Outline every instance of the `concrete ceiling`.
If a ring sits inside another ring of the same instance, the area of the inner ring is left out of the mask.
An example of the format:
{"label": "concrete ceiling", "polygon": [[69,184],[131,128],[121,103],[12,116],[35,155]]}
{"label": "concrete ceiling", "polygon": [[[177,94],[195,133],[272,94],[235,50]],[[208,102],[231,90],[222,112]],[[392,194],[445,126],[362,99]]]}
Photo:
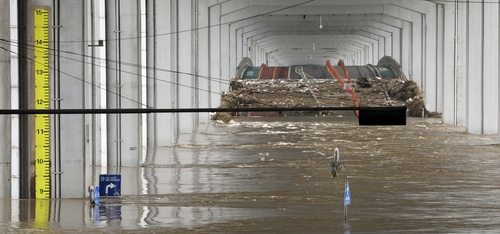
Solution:
{"label": "concrete ceiling", "polygon": [[257,49],[266,55],[266,61],[273,65],[312,64],[324,64],[327,59],[333,60],[344,59],[347,63],[356,58],[358,62],[375,63],[385,55],[400,57],[403,42],[401,40],[404,27],[422,19],[429,4],[434,5],[434,1],[416,0],[276,0],[229,0],[220,2],[218,6],[221,12],[220,24],[229,24],[230,30],[237,39],[236,47],[237,57],[245,57],[246,50]]}

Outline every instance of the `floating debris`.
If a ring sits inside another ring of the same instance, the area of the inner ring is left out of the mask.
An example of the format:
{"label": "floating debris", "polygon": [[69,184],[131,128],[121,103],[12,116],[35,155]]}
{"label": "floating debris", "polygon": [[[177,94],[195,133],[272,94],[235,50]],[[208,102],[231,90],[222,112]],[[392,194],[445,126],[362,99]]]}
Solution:
{"label": "floating debris", "polygon": [[[312,80],[304,79],[246,80],[241,80],[233,78],[230,84],[231,91],[223,94],[220,108],[267,108],[316,107],[353,106],[352,95],[348,95],[337,79],[322,79],[321,82],[311,82]],[[369,107],[388,107],[407,106],[409,116],[416,117],[421,117],[423,109],[426,117],[441,117],[437,112],[428,112],[425,108],[425,97],[416,83],[403,78],[383,79],[376,78],[369,80],[366,78],[358,78],[356,81],[356,95],[360,106]],[[218,112],[211,117],[212,120],[219,120],[225,123],[229,123],[235,116],[249,115],[249,113],[223,112]],[[334,114],[334,111],[326,112],[320,113],[302,112],[288,113],[286,114],[312,115],[321,116]],[[286,116],[282,112],[277,115],[268,115],[277,117]]]}

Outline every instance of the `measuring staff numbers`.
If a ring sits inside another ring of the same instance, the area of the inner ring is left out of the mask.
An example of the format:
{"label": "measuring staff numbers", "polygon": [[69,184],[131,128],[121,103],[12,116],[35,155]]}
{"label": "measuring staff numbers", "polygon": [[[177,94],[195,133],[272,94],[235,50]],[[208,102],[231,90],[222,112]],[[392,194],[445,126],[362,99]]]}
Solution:
{"label": "measuring staff numbers", "polygon": [[[49,9],[38,8],[34,10],[34,26],[33,33],[34,39],[33,43],[34,49],[34,65],[35,99],[35,109],[42,110],[50,109],[49,68]],[[50,198],[50,118],[48,114],[35,114],[35,121],[34,131],[35,143],[35,165],[36,189],[35,188],[36,198]]]}

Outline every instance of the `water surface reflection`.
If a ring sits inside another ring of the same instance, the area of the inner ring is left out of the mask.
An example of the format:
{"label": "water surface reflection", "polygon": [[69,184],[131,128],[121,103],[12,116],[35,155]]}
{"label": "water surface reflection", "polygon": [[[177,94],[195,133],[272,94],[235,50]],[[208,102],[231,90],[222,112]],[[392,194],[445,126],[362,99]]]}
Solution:
{"label": "water surface reflection", "polygon": [[[432,232],[500,233],[500,216],[498,202],[500,198],[500,147],[497,143],[497,135],[474,135],[465,133],[463,126],[449,126],[435,120],[409,119],[407,126],[359,126],[351,115],[343,114],[329,117],[307,117],[242,119],[230,125],[209,124],[201,126],[196,134],[180,135],[177,147],[149,149],[142,166],[135,168],[107,169],[121,171],[123,197],[113,199],[105,198],[100,206],[92,206],[86,199],[38,200],[0,200],[0,206],[4,211],[0,216],[0,231],[5,232],[37,232],[41,231],[88,232],[123,231],[146,232],[198,232],[203,233],[224,232],[309,233],[313,232],[328,233],[391,232],[395,233]],[[334,147],[339,147],[345,166],[340,177],[333,179],[325,163],[331,161]],[[343,192],[345,181],[349,181],[351,192],[348,220],[343,220]]]}

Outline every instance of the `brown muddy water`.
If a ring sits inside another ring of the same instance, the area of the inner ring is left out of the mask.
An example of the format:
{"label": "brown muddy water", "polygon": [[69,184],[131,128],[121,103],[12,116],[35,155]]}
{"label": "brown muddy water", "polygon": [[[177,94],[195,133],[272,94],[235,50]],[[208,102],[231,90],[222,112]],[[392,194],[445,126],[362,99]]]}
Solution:
{"label": "brown muddy water", "polygon": [[[309,233],[500,233],[500,147],[497,135],[476,135],[465,133],[465,127],[446,125],[435,119],[409,118],[407,126],[360,126],[352,115],[338,113],[328,117],[242,118],[229,125],[213,123],[201,125],[196,134],[179,135],[179,143],[176,147],[151,149],[140,168],[121,168],[123,196],[119,198],[102,198],[100,206],[94,206],[86,199],[17,200],[0,200],[0,233],[104,233]],[[340,160],[345,163],[339,178],[333,178],[326,165],[332,158],[335,147],[340,149]],[[351,199],[346,220],[344,220],[344,189],[346,180],[350,183]],[[96,177],[100,170],[96,168]]]}

